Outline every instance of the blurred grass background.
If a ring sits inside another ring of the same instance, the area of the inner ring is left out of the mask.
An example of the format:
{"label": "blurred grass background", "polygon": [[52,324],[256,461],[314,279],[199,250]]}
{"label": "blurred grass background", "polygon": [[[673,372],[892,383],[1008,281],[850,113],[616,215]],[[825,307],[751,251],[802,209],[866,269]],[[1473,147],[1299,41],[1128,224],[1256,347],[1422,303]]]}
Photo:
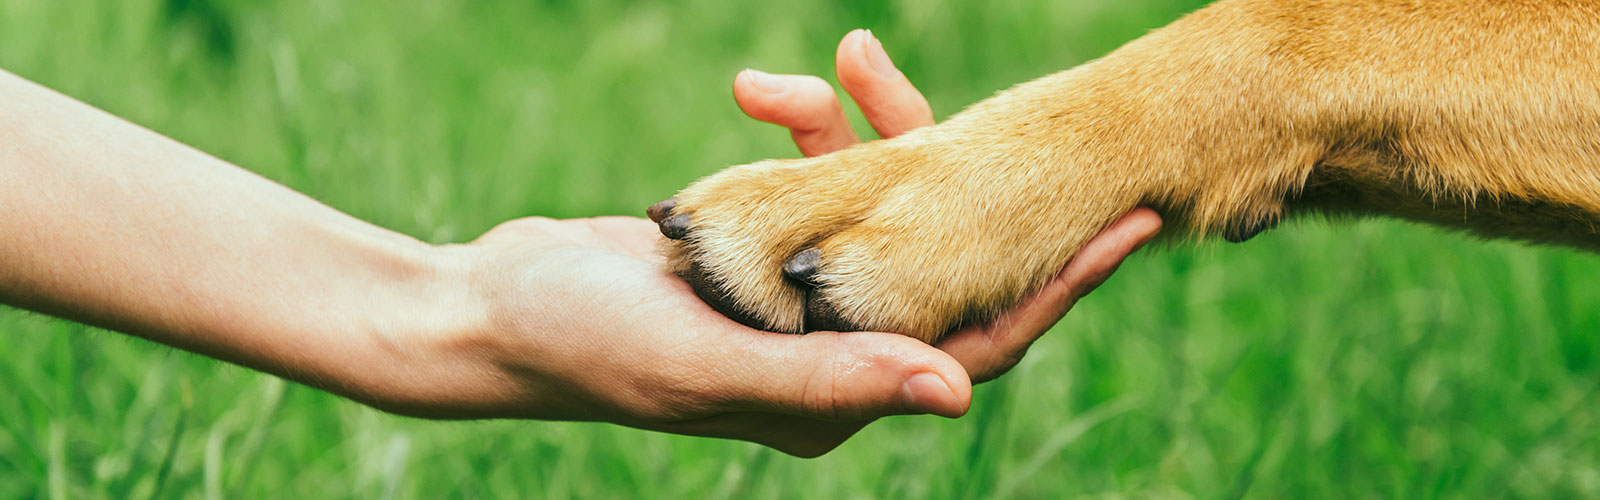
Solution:
{"label": "blurred grass background", "polygon": [[[1383,221],[1293,224],[1243,245],[1176,249],[1137,256],[1041,342],[1009,377],[977,388],[973,412],[960,420],[903,417],[881,421],[826,458],[801,461],[748,444],[660,435],[605,425],[507,421],[440,423],[393,417],[303,387],[143,342],[13,310],[0,315],[0,485],[0,498],[945,498],[1385,498],[1600,497],[1600,403],[1594,398],[1600,379],[1600,258],[1564,250],[1479,242],[1432,229]],[[630,214],[720,167],[795,153],[782,130],[743,118],[728,95],[731,78],[742,68],[831,75],[835,43],[850,28],[870,27],[943,117],[1001,88],[1093,58],[1204,3],[1198,0],[783,2],[480,1],[0,0],[0,66],[244,166],[367,220],[435,242],[462,241],[515,216]]]}

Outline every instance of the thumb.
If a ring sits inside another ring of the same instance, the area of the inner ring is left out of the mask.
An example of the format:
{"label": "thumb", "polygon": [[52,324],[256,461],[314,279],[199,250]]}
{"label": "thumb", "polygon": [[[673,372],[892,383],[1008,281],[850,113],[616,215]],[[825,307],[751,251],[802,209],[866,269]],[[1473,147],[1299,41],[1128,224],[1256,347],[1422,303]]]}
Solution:
{"label": "thumb", "polygon": [[736,369],[717,378],[731,410],[774,412],[828,420],[859,420],[891,415],[928,413],[953,418],[963,415],[970,406],[971,383],[961,364],[944,352],[904,335],[873,332],[817,332],[804,335],[763,335],[760,340],[743,343],[734,355]]}

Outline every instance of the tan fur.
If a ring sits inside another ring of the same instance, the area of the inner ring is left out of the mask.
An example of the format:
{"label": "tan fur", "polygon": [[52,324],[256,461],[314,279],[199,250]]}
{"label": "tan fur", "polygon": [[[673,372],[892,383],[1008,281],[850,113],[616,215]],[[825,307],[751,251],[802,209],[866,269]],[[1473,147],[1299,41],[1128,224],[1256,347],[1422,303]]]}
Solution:
{"label": "tan fur", "polygon": [[812,159],[764,161],[719,172],[681,191],[676,212],[692,216],[689,239],[668,244],[670,267],[680,274],[701,273],[769,330],[801,332],[808,289],[780,274],[789,256],[811,245],[823,251],[820,285],[809,298],[829,306],[854,328],[901,332],[930,342],[964,321],[981,319],[1012,304],[1052,276],[1089,238],[1135,205],[1154,206],[1172,227],[1197,236],[1215,235],[1303,213],[1383,214],[1470,230],[1476,234],[1600,249],[1600,1],[1386,0],[1223,0],[1083,66],[1011,88],[937,125]]}

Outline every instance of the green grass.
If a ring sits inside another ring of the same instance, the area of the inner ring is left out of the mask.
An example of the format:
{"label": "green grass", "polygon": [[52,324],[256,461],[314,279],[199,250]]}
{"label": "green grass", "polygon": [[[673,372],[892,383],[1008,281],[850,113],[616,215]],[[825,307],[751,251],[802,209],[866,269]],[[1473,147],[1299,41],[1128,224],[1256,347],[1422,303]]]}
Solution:
{"label": "green grass", "polygon": [[[748,444],[660,435],[606,425],[508,421],[441,423],[394,417],[306,388],[166,348],[22,312],[0,313],[0,498],[343,498],[1063,498],[1067,497],[1452,498],[1600,496],[1600,286],[1600,258],[1564,250],[1481,242],[1419,226],[1370,221],[1332,226],[1310,222],[1279,229],[1247,244],[1151,252],[1135,258],[1041,342],[1011,375],[976,389],[973,413],[959,420],[904,416],[881,421],[826,458],[801,461]],[[795,153],[781,129],[748,121],[731,102],[728,85],[741,68],[830,74],[834,43],[850,28],[871,27],[943,116],[1006,86],[1097,56],[1196,7],[1199,1],[1099,0],[1020,2],[897,1],[892,3],[517,1],[0,0],[0,66],[228,159],[367,220],[435,242],[461,241],[514,216],[629,214],[720,167]]]}

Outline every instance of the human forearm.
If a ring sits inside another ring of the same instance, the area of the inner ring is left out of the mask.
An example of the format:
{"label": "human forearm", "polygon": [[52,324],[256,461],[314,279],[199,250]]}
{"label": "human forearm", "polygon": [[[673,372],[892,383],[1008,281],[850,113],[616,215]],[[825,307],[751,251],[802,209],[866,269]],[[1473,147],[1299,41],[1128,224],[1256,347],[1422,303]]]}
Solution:
{"label": "human forearm", "polygon": [[130,333],[170,345],[301,380],[360,398],[371,398],[368,378],[379,371],[370,365],[400,330],[446,320],[425,315],[442,309],[419,300],[450,301],[449,290],[434,291],[438,270],[428,245],[346,216],[309,198],[195,150],[9,74],[0,75],[0,215],[0,301]]}

